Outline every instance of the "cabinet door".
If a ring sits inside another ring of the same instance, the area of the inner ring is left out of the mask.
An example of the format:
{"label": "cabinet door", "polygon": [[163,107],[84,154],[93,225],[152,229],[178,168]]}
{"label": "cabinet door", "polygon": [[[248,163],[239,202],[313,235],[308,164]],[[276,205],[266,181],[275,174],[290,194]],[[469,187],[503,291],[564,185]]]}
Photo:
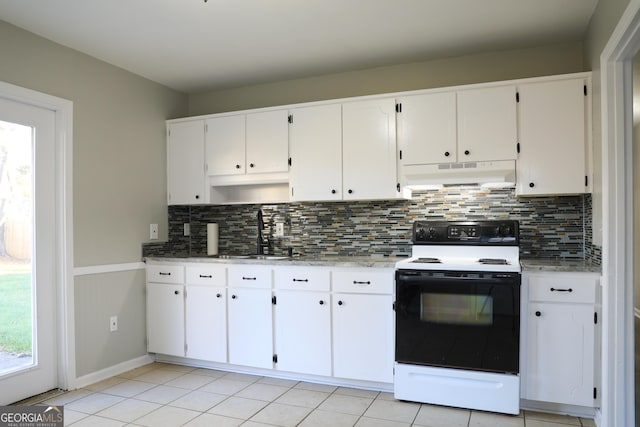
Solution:
{"label": "cabinet door", "polygon": [[581,304],[530,303],[527,322],[528,328],[525,338],[527,342],[526,383],[525,399],[585,406],[594,406],[593,388],[594,384],[594,336],[595,332],[594,321],[594,310],[592,305]]}
{"label": "cabinet door", "polygon": [[202,120],[179,123],[168,124],[167,135],[167,176],[168,180],[167,187],[168,205],[205,203],[205,180],[203,155],[204,157],[204,124]]}
{"label": "cabinet door", "polygon": [[458,129],[458,162],[501,160],[515,160],[517,153],[516,91],[515,86],[502,86],[461,91],[457,93]]}
{"label": "cabinet door", "polygon": [[280,110],[249,114],[246,117],[246,167],[247,173],[265,173],[288,172],[288,114],[287,110]]}
{"label": "cabinet door", "polygon": [[293,109],[291,110],[292,120],[290,127],[290,153],[291,157],[290,176],[291,201],[305,201],[342,200],[342,110],[340,104]]}
{"label": "cabinet door", "polygon": [[147,283],[147,335],[148,343],[147,348],[149,352],[183,357],[185,353],[184,316],[184,285]]}
{"label": "cabinet door", "polygon": [[277,301],[275,308],[275,326],[277,365],[277,370],[327,376],[331,376],[331,315],[330,297],[329,292],[280,291],[276,293]]}
{"label": "cabinet door", "polygon": [[206,163],[209,176],[245,174],[245,115],[237,115],[206,119]]}
{"label": "cabinet door", "polygon": [[392,199],[398,197],[399,193],[396,187],[398,183],[397,176],[395,111],[395,99],[382,99],[377,100],[347,103],[343,104],[343,200],[364,199]]}
{"label": "cabinet door", "polygon": [[273,336],[271,291],[266,289],[229,288],[228,311],[228,329],[229,363],[239,365],[271,369],[273,365]]}
{"label": "cabinet door", "polygon": [[520,151],[517,161],[517,191],[518,195],[565,194],[583,193],[588,190],[585,181],[586,171],[585,96],[583,79],[577,79],[526,84],[518,88],[520,98],[519,107],[519,133]]}
{"label": "cabinet door", "polygon": [[392,296],[388,295],[342,294],[333,294],[333,339],[334,377],[393,383],[394,344],[393,325]]}
{"label": "cabinet door", "polygon": [[186,285],[185,309],[186,357],[215,362],[227,362],[226,289],[221,287]]}
{"label": "cabinet door", "polygon": [[455,92],[440,93],[411,96],[400,99],[401,109],[398,115],[398,133],[399,163],[402,165],[452,162],[456,160],[457,127],[456,114],[456,96]]}

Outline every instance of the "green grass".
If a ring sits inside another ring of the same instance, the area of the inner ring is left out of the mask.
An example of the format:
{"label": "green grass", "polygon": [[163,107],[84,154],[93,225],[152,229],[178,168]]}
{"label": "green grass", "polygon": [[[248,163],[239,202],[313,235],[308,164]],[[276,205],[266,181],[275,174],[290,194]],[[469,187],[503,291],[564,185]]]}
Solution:
{"label": "green grass", "polygon": [[31,298],[31,275],[30,271],[19,271],[22,269],[0,270],[0,350],[11,353],[31,355],[32,351]]}

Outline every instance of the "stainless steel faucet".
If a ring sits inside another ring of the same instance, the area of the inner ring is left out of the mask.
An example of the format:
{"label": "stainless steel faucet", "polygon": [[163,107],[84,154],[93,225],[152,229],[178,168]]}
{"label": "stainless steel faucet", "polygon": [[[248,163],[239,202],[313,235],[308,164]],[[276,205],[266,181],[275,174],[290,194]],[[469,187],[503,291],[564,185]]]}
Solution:
{"label": "stainless steel faucet", "polygon": [[258,230],[257,235],[257,255],[264,255],[266,247],[268,251],[269,241],[268,237],[263,236],[264,227],[263,214],[262,210],[260,208],[257,213],[257,226]]}

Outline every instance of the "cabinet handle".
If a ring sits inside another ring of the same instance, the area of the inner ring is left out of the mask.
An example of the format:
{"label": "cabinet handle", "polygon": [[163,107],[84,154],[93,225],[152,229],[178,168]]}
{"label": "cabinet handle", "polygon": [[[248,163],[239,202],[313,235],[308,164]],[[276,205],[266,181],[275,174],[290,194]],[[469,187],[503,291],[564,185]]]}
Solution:
{"label": "cabinet handle", "polygon": [[170,276],[171,274],[170,272],[164,273],[166,272],[159,272],[159,275],[162,276]]}
{"label": "cabinet handle", "polygon": [[212,278],[212,275],[204,275],[200,274],[199,277],[202,278]]}
{"label": "cabinet handle", "polygon": [[242,280],[249,280],[254,281],[258,279],[255,277],[244,277],[243,275]]}
{"label": "cabinet handle", "polygon": [[529,186],[531,188],[535,187],[535,185],[532,181],[531,183],[530,181]]}
{"label": "cabinet handle", "polygon": [[235,167],[237,168],[235,169],[239,169],[242,167],[238,164],[237,163]]}
{"label": "cabinet handle", "polygon": [[338,301],[338,305],[342,306],[344,304],[343,301],[339,300],[341,301]]}
{"label": "cabinet handle", "polygon": [[306,279],[299,279],[293,278],[293,282],[307,282],[310,280]]}
{"label": "cabinet handle", "polygon": [[349,194],[352,194],[353,192],[352,188],[351,190],[350,188],[348,191]]}
{"label": "cabinet handle", "polygon": [[535,313],[536,317],[540,317],[541,316],[541,312],[540,311],[536,311]]}
{"label": "cabinet handle", "polygon": [[469,150],[465,150],[464,153],[465,155],[469,155],[470,153],[470,151]]}
{"label": "cabinet handle", "polygon": [[369,285],[372,283],[369,281],[358,281],[354,280],[353,283],[357,285],[358,284]]}
{"label": "cabinet handle", "polygon": [[219,293],[217,293],[216,296],[217,298],[221,298],[223,296]]}
{"label": "cabinet handle", "polygon": [[250,163],[250,167],[253,168],[255,166],[254,163]]}
{"label": "cabinet handle", "polygon": [[444,153],[445,157],[449,157],[450,156],[450,152],[447,151]]}
{"label": "cabinet handle", "polygon": [[237,299],[237,296],[236,295],[232,295],[231,299],[232,298],[233,299]]}
{"label": "cabinet handle", "polygon": [[174,293],[175,295],[179,295],[180,292],[177,290],[175,290]]}
{"label": "cabinet handle", "polygon": [[571,288],[566,289],[562,289],[550,288],[550,291],[553,292],[573,292],[573,289]]}
{"label": "cabinet handle", "polygon": [[336,190],[334,189],[332,189],[331,192],[332,194],[336,194]]}
{"label": "cabinet handle", "polygon": [[322,300],[320,300],[319,303],[319,305],[323,305],[326,303]]}

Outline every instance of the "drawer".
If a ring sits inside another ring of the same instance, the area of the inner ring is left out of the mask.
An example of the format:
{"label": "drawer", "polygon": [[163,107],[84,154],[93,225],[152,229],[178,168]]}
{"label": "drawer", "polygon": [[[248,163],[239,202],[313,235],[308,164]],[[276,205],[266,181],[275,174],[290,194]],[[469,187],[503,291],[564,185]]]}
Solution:
{"label": "drawer", "polygon": [[310,267],[283,267],[274,269],[274,287],[277,289],[300,290],[330,291],[330,270],[326,268]]}
{"label": "drawer", "polygon": [[366,269],[361,269],[355,268],[353,269],[336,270],[332,271],[332,289],[334,292],[357,293],[388,294],[393,294],[394,276],[394,269],[378,269],[374,268]]}
{"label": "drawer", "polygon": [[166,283],[184,283],[184,267],[181,265],[146,265],[147,282]]}
{"label": "drawer", "polygon": [[234,287],[265,288],[271,289],[272,283],[272,267],[239,264],[237,265],[230,265],[228,268],[229,276],[229,286]]}
{"label": "drawer", "polygon": [[550,275],[531,276],[529,279],[529,300],[534,301],[557,302],[584,303],[595,303],[598,281],[598,277],[594,276],[582,276],[556,274]]}
{"label": "drawer", "polygon": [[202,264],[204,265],[190,266],[186,266],[186,284],[193,284],[219,286],[223,287],[226,286],[226,266],[218,265],[212,265]]}

